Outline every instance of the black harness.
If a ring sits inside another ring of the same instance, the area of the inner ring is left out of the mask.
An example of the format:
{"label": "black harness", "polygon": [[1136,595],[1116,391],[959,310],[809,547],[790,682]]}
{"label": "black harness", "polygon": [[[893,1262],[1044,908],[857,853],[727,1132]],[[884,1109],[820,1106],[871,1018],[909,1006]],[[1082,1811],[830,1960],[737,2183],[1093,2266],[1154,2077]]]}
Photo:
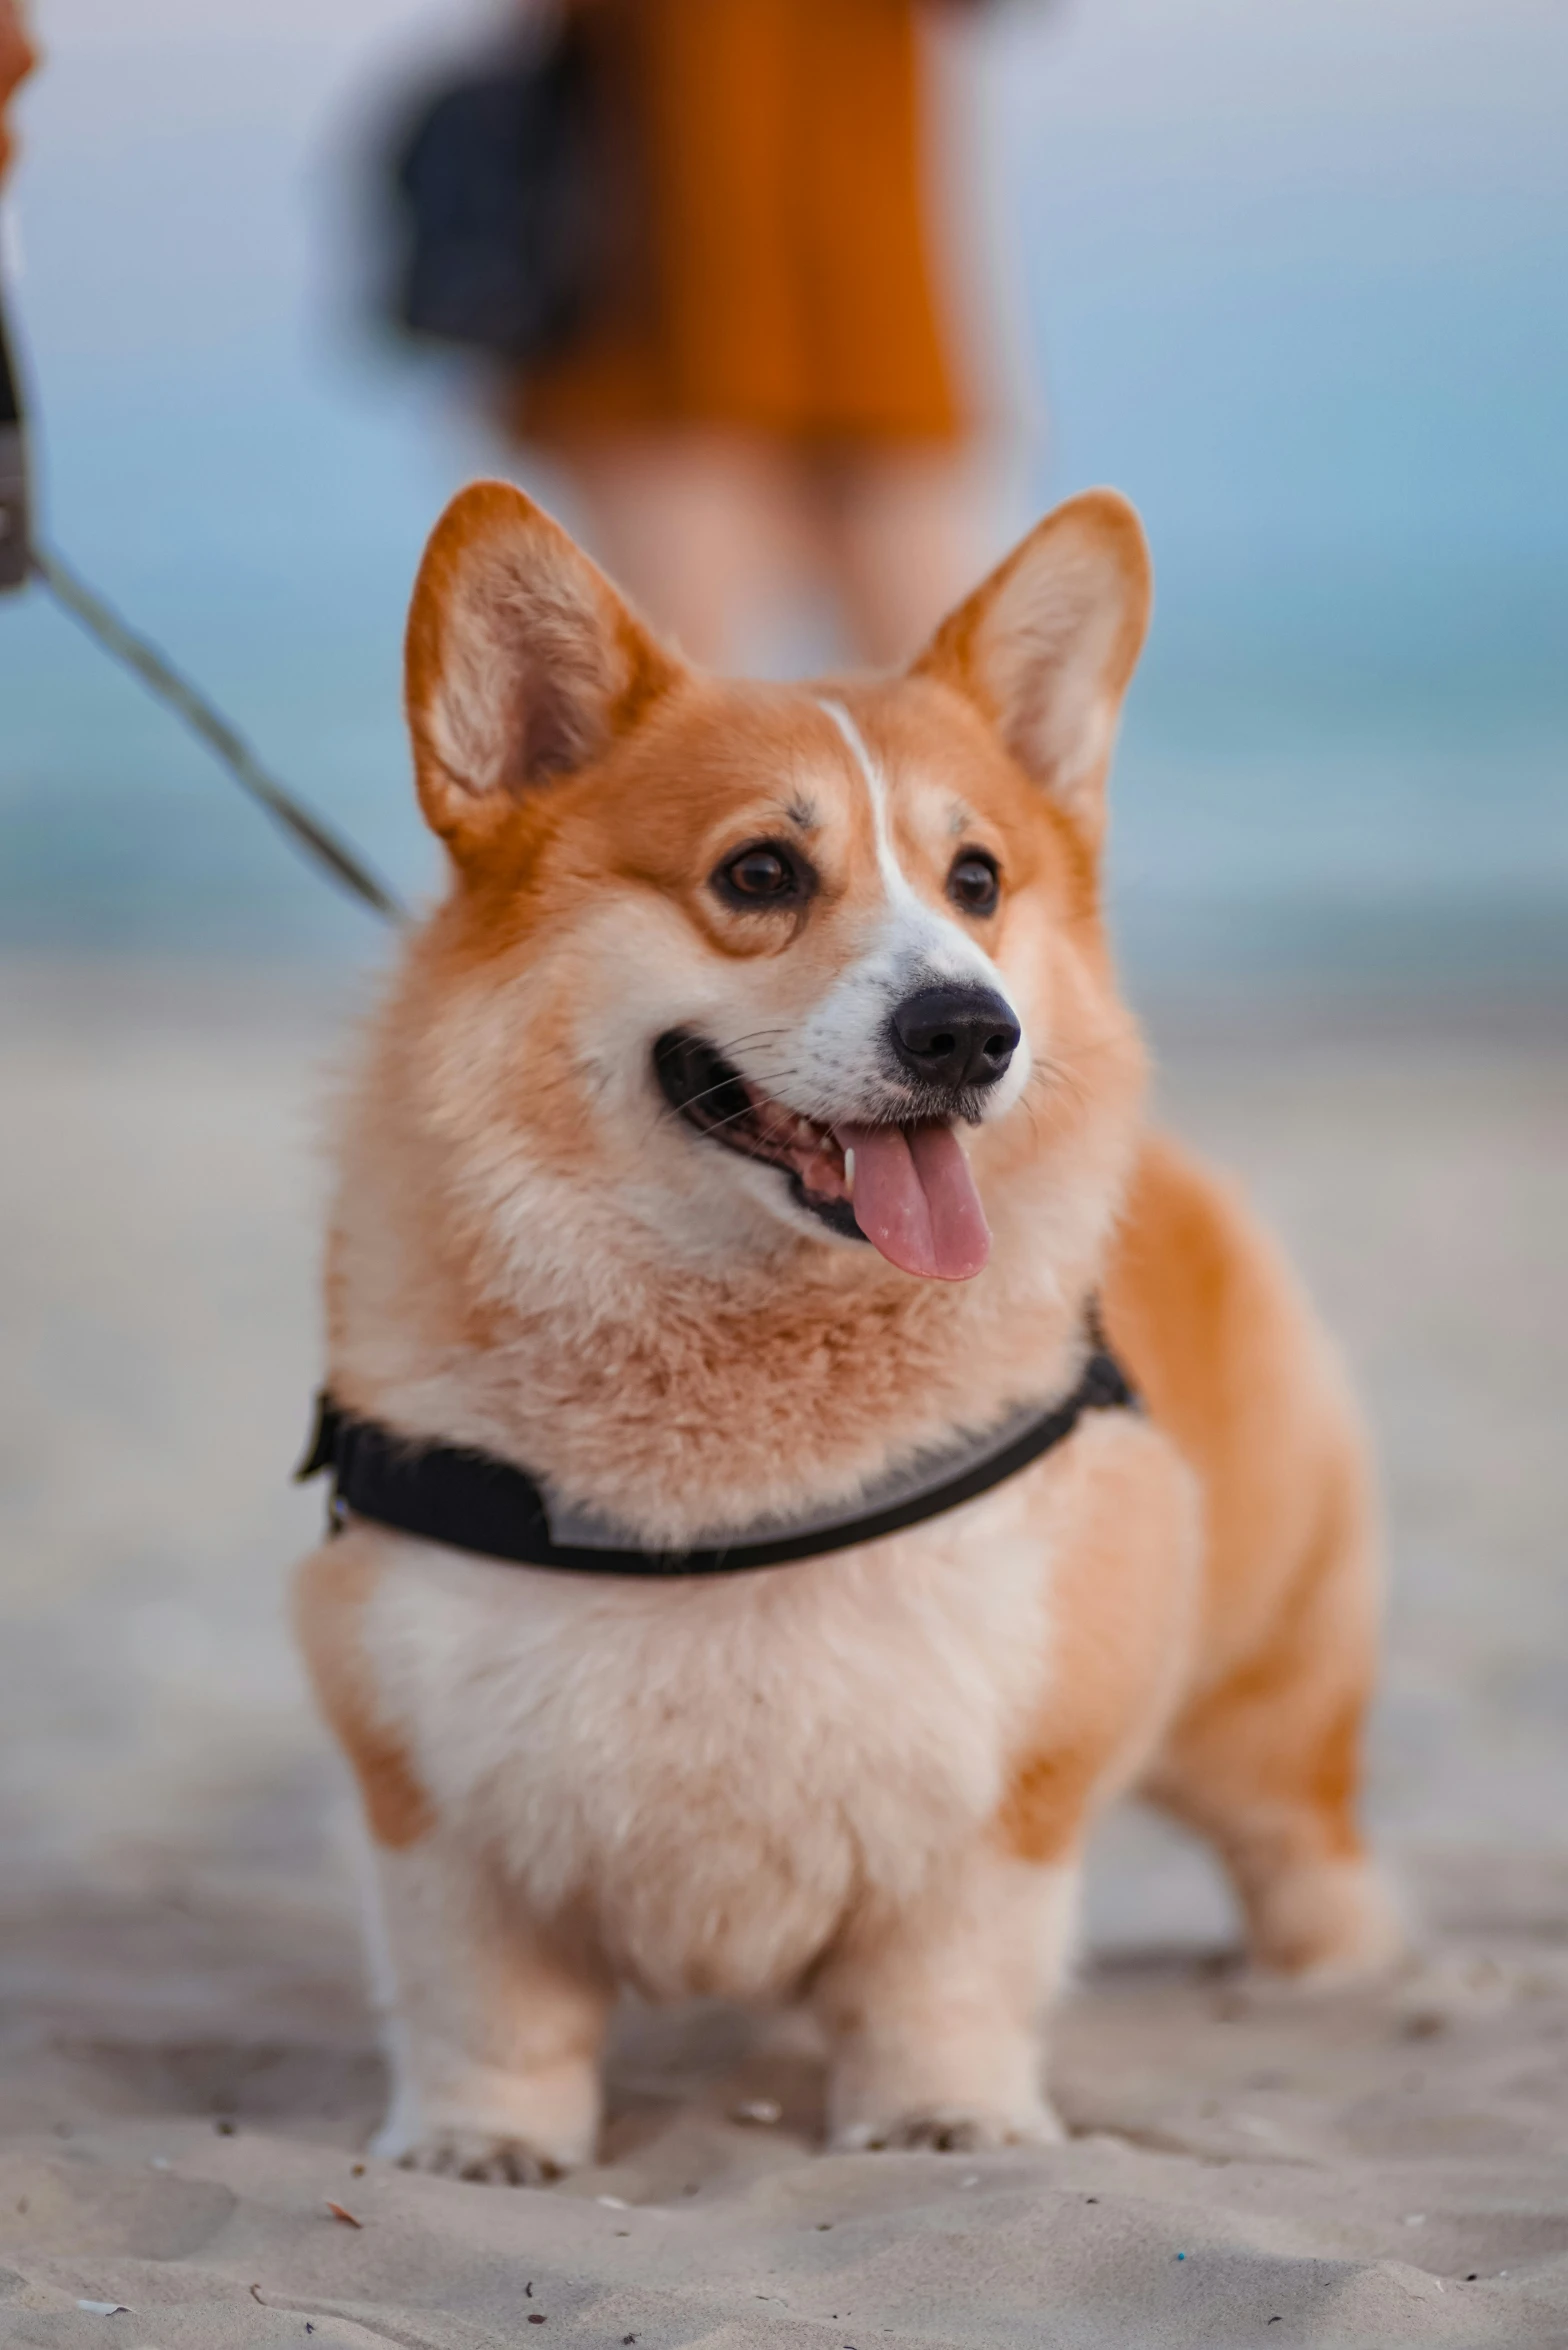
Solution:
{"label": "black harness", "polygon": [[970,1445],[946,1449],[872,1494],[854,1515],[768,1522],[718,1546],[672,1551],[627,1543],[624,1531],[553,1504],[534,1476],[484,1451],[414,1439],[341,1410],[323,1391],[311,1447],[296,1473],[301,1481],[330,1470],[329,1530],[337,1533],[352,1516],[499,1562],[601,1575],[661,1577],[724,1574],[818,1557],[888,1536],[957,1508],[1011,1477],[1069,1438],[1086,1411],[1138,1408],[1134,1391],[1091,1320],[1091,1349],[1075,1389],[1042,1412],[1033,1408]]}

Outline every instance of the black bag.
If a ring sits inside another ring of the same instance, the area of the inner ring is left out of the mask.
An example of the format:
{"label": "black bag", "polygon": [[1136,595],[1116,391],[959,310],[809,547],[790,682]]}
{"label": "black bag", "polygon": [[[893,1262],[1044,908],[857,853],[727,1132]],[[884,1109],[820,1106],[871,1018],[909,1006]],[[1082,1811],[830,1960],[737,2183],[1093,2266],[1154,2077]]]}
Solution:
{"label": "black bag", "polygon": [[0,591],[19,588],[27,582],[31,567],[28,455],[20,381],[12,362],[7,341],[4,314],[0,310]]}
{"label": "black bag", "polygon": [[604,274],[604,176],[592,61],[582,32],[569,23],[536,52],[507,54],[428,99],[396,150],[392,170],[404,237],[392,304],[399,325],[420,338],[483,350],[514,363],[538,362],[567,344],[599,302]]}

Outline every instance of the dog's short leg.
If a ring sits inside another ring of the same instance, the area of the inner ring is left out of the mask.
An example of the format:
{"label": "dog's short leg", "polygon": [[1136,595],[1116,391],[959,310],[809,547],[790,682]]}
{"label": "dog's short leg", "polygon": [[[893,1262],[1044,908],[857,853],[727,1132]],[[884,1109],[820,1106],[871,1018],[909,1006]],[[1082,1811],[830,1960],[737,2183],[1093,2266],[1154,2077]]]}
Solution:
{"label": "dog's short leg", "polygon": [[1267,1703],[1221,1691],[1215,1705],[1185,1726],[1146,1792],[1213,1842],[1227,1868],[1243,1910],[1250,1959],[1259,1972],[1311,1988],[1351,1983],[1389,1971],[1405,1950],[1405,1933],[1389,1891],[1362,1841],[1355,1814],[1356,1780],[1354,1760],[1363,1701],[1347,1693],[1336,1716],[1301,1726],[1298,1739],[1289,1735],[1287,1706],[1271,1724]]}
{"label": "dog's short leg", "polygon": [[374,1983],[393,2075],[391,2107],[373,2150],[405,2165],[475,2180],[531,2185],[591,2159],[600,2116],[599,2060],[612,1994],[595,1967],[537,1933],[467,1854],[451,1851],[435,1835],[414,1849],[373,1853],[369,1927]]}
{"label": "dog's short leg", "polygon": [[1364,1515],[1348,1507],[1335,1516],[1293,1599],[1258,1650],[1177,1719],[1146,1792],[1213,1841],[1226,1865],[1245,1913],[1250,1956],[1262,1973],[1328,1987],[1386,1971],[1401,1955],[1405,1938],[1394,1904],[1363,1843],[1359,1822],[1362,1735],[1375,1659],[1374,1582]]}
{"label": "dog's short leg", "polygon": [[1057,2140],[1062,2132],[1043,2092],[1041,2030],[1044,2014],[1070,1955],[1076,1910],[1076,1864],[1035,1865],[983,1843],[914,1908],[859,1921],[822,1973],[815,1997],[833,2042],[829,2114],[832,2142],[844,2148],[928,2146],[952,2150]]}
{"label": "dog's short leg", "polygon": [[590,1958],[537,1931],[498,1878],[452,1830],[423,1781],[412,1741],[378,1675],[367,1621],[383,1569],[375,1537],[357,1529],[325,1544],[303,1563],[295,1581],[295,1626],[317,1696],[357,1781],[367,1842],[366,1891],[374,1992],[384,2017],[394,2085],[390,2112],[375,2151],[416,2166],[476,2179],[527,2182],[590,2158],[599,2116],[598,2060],[612,1993]]}
{"label": "dog's short leg", "polygon": [[1168,1711],[1186,1654],[1198,1545],[1192,1480],[1177,1454],[1149,1423],[1121,1413],[1099,1415],[1076,1435],[1063,1507],[1072,1511],[1072,1540],[1061,1544],[1050,1582],[1053,1629],[1038,1710],[1009,1762],[999,1808],[971,1847],[933,1880],[918,1903],[856,1921],[822,1978],[819,2003],[839,2043],[831,2093],[831,2125],[840,2144],[973,2145],[1048,2141],[1061,2135],[1042,2088],[1041,2025],[1072,1949],[1079,1853],[1087,1825],[1106,1796],[1128,1780]]}

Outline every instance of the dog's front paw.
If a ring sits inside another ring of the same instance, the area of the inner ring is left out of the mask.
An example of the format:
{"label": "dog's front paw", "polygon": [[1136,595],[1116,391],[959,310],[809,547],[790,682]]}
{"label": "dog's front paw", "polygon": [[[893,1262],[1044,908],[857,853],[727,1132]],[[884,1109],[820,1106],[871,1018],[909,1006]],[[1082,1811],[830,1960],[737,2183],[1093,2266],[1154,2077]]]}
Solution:
{"label": "dog's front paw", "polygon": [[478,2183],[538,2187],[561,2177],[564,2166],[520,2138],[480,2129],[450,2126],[437,2128],[397,2155],[399,2167]]}
{"label": "dog's front paw", "polygon": [[1041,2103],[1024,2112],[1014,2114],[978,2112],[957,2106],[913,2111],[892,2119],[854,2122],[838,2129],[833,2142],[838,2151],[928,2150],[968,2153],[1010,2146],[1047,2146],[1061,2143],[1066,2133],[1052,2108]]}

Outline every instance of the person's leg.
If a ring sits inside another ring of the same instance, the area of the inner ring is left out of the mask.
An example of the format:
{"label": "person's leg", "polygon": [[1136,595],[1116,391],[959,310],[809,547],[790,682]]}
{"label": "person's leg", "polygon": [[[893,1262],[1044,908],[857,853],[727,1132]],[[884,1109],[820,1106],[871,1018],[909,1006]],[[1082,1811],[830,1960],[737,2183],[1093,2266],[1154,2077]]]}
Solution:
{"label": "person's leg", "polygon": [[996,491],[988,459],[971,447],[914,443],[845,454],[825,469],[817,505],[820,544],[856,655],[875,666],[891,666],[911,658],[949,609],[978,583],[994,554]]}
{"label": "person's leg", "polygon": [[693,429],[592,439],[563,451],[584,504],[594,553],[650,620],[699,663],[726,673],[750,662],[768,623],[818,582],[834,600],[850,657],[883,667],[911,657],[950,607],[977,583],[994,551],[994,471],[982,453],[943,445],[893,446],[827,458],[757,435]]}
{"label": "person's leg", "polygon": [[587,512],[594,553],[650,620],[695,661],[725,673],[744,660],[767,608],[779,599],[780,588],[798,569],[802,552],[797,500],[791,496],[791,467],[783,451],[760,437],[696,429],[598,438],[565,452]]}

